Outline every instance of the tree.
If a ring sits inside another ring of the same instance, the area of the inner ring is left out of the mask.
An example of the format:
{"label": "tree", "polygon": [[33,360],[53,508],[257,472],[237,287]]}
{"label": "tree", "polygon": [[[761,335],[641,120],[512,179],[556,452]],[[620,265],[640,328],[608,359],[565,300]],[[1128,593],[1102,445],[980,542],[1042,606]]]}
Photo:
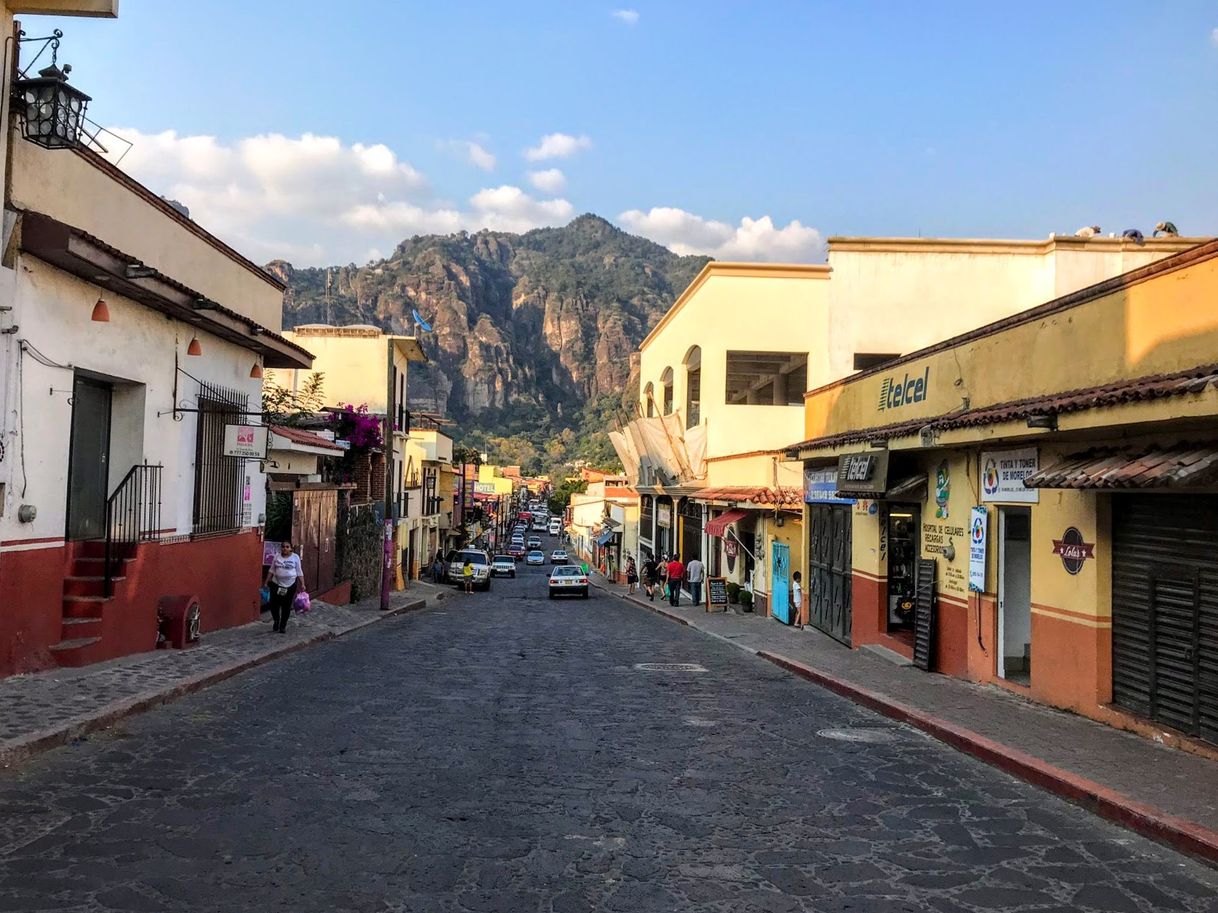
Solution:
{"label": "tree", "polygon": [[297,426],[320,411],[324,402],[324,372],[315,372],[310,374],[299,390],[291,390],[271,380],[264,381],[262,393],[262,410],[266,418],[273,424]]}

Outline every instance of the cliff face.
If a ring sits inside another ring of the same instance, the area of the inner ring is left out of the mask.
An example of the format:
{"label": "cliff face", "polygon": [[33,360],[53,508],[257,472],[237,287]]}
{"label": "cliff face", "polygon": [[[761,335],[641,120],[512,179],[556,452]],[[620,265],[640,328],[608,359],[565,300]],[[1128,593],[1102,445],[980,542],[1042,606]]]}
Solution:
{"label": "cliff face", "polygon": [[[499,433],[566,426],[590,402],[621,396],[631,380],[631,353],[708,259],[678,256],[658,244],[623,232],[597,216],[583,215],[563,228],[534,230],[522,235],[495,232],[417,237],[402,242],[388,259],[367,265],[298,270],[279,260],[267,268],[289,285],[283,321],[286,329],[306,323],[374,324],[390,332],[418,335],[431,364],[411,371],[411,399],[414,409],[439,412],[456,419],[464,428]],[[415,323],[414,310],[429,329]]]}

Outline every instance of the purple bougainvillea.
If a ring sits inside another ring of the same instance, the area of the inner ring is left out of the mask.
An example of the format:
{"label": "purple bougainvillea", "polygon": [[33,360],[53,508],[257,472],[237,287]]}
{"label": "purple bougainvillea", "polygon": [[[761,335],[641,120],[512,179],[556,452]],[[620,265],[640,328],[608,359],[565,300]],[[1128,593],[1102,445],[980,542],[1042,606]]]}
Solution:
{"label": "purple bougainvillea", "polygon": [[353,451],[367,451],[379,448],[383,445],[382,422],[379,417],[369,414],[367,404],[362,404],[357,407],[352,404],[345,404],[340,407],[342,411],[330,412],[329,421],[338,439],[348,441]]}

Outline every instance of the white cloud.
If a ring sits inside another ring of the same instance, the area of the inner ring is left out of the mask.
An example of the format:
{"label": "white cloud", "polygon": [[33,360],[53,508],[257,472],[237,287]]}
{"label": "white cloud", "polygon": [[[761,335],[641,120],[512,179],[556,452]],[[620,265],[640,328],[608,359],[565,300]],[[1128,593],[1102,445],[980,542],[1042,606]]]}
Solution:
{"label": "white cloud", "polygon": [[795,220],[777,228],[769,215],[756,219],[745,217],[735,226],[719,221],[706,219],[678,208],[657,206],[648,211],[630,210],[619,215],[618,220],[627,230],[642,235],[668,247],[678,254],[705,254],[728,260],[791,262],[806,262],[824,259],[824,241],[819,231]]}
{"label": "white cloud", "polygon": [[496,166],[496,156],[477,142],[464,140],[450,140],[437,144],[443,149],[485,171],[492,171]]}
{"label": "white cloud", "polygon": [[[298,137],[269,134],[225,142],[209,136],[183,136],[171,131],[150,135],[126,128],[116,131],[134,143],[121,167],[157,193],[186,204],[196,222],[259,262],[281,257],[301,266],[365,261],[371,252],[391,250],[409,235],[489,228],[521,231],[544,225],[564,224],[575,214],[573,205],[564,199],[535,199],[516,186],[483,189],[462,206],[440,199],[422,175],[385,145],[347,144],[337,138],[308,134]],[[473,142],[465,149],[472,162],[478,164]]]}
{"label": "white cloud", "polygon": [[540,191],[547,193],[559,193],[566,187],[566,177],[560,169],[551,168],[546,170],[530,171],[528,175],[529,182]]}
{"label": "white cloud", "polygon": [[638,23],[640,16],[637,10],[631,9],[616,9],[611,12],[611,16],[623,23],[630,26],[634,26]]}
{"label": "white cloud", "polygon": [[538,145],[526,150],[524,154],[526,159],[530,161],[540,161],[555,158],[563,158],[568,157],[583,149],[591,148],[592,140],[586,135],[574,136],[562,133],[552,133],[542,137]]}
{"label": "white cloud", "polygon": [[1218,47],[1218,28],[1214,28],[1212,31],[1210,36],[1212,44],[1216,47]]}

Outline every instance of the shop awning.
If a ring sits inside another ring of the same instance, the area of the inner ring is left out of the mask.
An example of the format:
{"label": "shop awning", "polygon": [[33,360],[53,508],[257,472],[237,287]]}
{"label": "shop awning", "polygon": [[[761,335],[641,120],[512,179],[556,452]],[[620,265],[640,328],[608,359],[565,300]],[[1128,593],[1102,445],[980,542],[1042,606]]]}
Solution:
{"label": "shop awning", "polygon": [[900,480],[889,488],[884,494],[884,498],[888,500],[924,500],[928,482],[927,474],[920,474]]}
{"label": "shop awning", "polygon": [[613,540],[614,530],[607,529],[599,535],[596,541],[598,546],[604,546]]}
{"label": "shop awning", "polygon": [[1193,443],[1164,447],[1120,448],[1098,448],[1069,456],[1026,477],[1023,484],[1029,488],[1068,489],[1125,489],[1205,487],[1218,483],[1218,443],[1200,444]]}
{"label": "shop awning", "polygon": [[726,527],[731,524],[748,516],[748,511],[736,509],[732,509],[709,521],[705,527],[705,531],[710,535],[721,538],[725,535]]}

